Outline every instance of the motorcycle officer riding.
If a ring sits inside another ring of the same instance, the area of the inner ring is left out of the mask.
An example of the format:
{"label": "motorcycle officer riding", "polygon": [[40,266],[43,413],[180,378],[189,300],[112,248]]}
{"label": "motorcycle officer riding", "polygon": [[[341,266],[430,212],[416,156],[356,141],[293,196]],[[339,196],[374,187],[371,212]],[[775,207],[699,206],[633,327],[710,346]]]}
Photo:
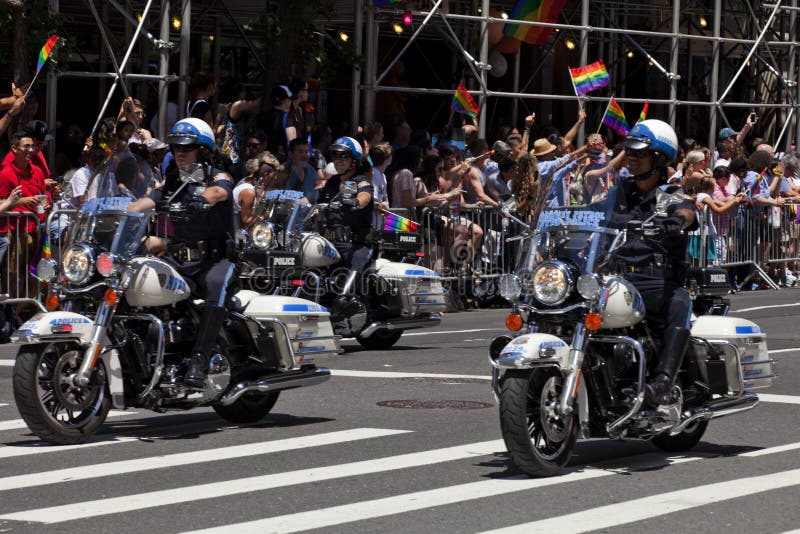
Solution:
{"label": "motorcycle officer riding", "polygon": [[[233,227],[232,178],[227,173],[210,165],[209,161],[216,147],[213,132],[204,120],[188,118],[176,122],[167,140],[174,155],[174,160],[167,169],[165,184],[130,205],[128,210],[144,212],[151,210],[163,202],[185,206],[187,217],[173,218],[174,235],[168,248],[179,272],[195,281],[197,294],[203,298],[205,303],[191,354],[185,361],[184,385],[202,389],[207,373],[209,357],[225,318],[225,306],[228,285],[234,280],[235,266],[228,258],[232,245]],[[181,172],[202,172],[202,182],[189,181],[185,184],[180,178]]]}
{"label": "motorcycle officer riding", "polygon": [[645,222],[655,214],[658,200],[664,193],[681,200],[668,206],[666,214],[657,215],[653,220],[661,235],[658,239],[637,234],[616,253],[621,263],[620,270],[639,290],[646,306],[647,323],[655,337],[662,340],[659,356],[651,379],[645,387],[646,400],[651,406],[672,404],[675,399],[673,384],[688,346],[692,303],[685,287],[686,277],[685,257],[687,248],[687,238],[684,232],[696,226],[696,219],[693,203],[683,196],[680,186],[666,185],[667,166],[677,155],[678,146],[676,134],[668,124],[659,120],[644,120],[634,126],[623,142],[631,177],[625,182],[615,210],[615,217],[622,226],[631,221]]}
{"label": "motorcycle officer riding", "polygon": [[[344,196],[339,200],[340,210],[325,210],[322,222],[325,228],[344,227],[350,229],[351,240],[332,239],[334,245],[342,256],[342,265],[356,275],[354,290],[361,290],[360,279],[372,256],[372,249],[366,242],[372,228],[373,200],[373,187],[371,181],[365,177],[362,146],[352,137],[340,137],[328,148],[337,174],[328,179],[319,194],[319,203],[329,203],[340,193],[340,185],[350,182],[356,186],[357,190],[355,196]],[[342,294],[335,300],[331,313],[331,320],[335,323],[352,315],[358,311],[360,305],[350,295]]]}

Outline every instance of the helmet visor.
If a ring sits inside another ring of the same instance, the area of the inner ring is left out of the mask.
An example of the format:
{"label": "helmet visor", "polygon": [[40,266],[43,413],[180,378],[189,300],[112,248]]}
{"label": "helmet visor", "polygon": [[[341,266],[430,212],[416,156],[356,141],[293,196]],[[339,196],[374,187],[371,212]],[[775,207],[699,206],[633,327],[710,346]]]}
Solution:
{"label": "helmet visor", "polygon": [[168,135],[167,140],[168,144],[173,145],[192,145],[198,143],[198,135],[191,133],[176,133]]}
{"label": "helmet visor", "polygon": [[651,140],[644,136],[635,136],[627,135],[622,144],[625,149],[637,150],[641,150],[649,148],[651,144]]}

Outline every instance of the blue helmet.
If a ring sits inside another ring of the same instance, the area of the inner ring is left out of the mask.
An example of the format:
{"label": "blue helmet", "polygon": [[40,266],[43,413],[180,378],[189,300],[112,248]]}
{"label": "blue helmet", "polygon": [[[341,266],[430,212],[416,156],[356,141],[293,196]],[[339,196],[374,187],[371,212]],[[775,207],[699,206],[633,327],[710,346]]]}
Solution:
{"label": "blue helmet", "polygon": [[363,156],[363,150],[359,142],[350,137],[342,136],[344,137],[337,138],[329,147],[330,152],[335,153],[337,152],[349,154],[356,161],[360,161]]}
{"label": "blue helmet", "polygon": [[635,150],[650,150],[665,157],[666,161],[671,161],[676,158],[678,150],[678,142],[676,134],[670,125],[660,120],[652,119],[648,119],[639,122],[633,127],[623,141],[624,148]]}
{"label": "blue helmet", "polygon": [[215,139],[214,134],[211,128],[204,120],[196,118],[187,118],[176,122],[167,138],[168,145],[191,145],[195,144],[206,147],[211,150],[215,150]]}

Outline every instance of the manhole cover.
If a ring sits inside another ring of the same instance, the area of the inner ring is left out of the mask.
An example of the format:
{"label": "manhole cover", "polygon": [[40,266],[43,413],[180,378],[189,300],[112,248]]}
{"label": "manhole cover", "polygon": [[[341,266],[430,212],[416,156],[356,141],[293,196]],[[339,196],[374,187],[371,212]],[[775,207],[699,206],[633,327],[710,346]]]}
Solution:
{"label": "manhole cover", "polygon": [[485,384],[492,380],[489,378],[446,378],[424,377],[408,377],[401,380],[423,383],[459,384],[480,383]]}
{"label": "manhole cover", "polygon": [[494,406],[493,404],[475,401],[453,400],[434,400],[430,401],[416,400],[391,400],[378,402],[377,405],[385,407],[413,409],[457,409],[464,410],[490,408]]}

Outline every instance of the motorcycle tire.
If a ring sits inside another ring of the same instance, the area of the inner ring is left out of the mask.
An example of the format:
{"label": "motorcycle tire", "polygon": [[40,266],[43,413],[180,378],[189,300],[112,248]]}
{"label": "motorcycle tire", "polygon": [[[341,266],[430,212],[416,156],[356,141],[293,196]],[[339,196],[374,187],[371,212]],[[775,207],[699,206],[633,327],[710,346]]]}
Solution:
{"label": "motorcycle tire", "polygon": [[[557,475],[570,459],[577,439],[577,416],[570,416],[566,422],[555,415],[548,421],[542,422],[543,409],[541,402],[544,396],[556,400],[560,393],[561,374],[556,370],[537,369],[533,370],[508,370],[503,377],[500,392],[500,419],[503,438],[514,465],[525,474],[535,477],[545,477]],[[561,440],[553,440],[547,433],[560,434]],[[550,425],[551,430],[545,430],[544,425]]]}
{"label": "motorcycle tire", "polygon": [[274,391],[263,394],[249,393],[243,395],[233,403],[229,405],[213,405],[214,411],[222,418],[232,423],[241,424],[255,423],[266,417],[273,408],[279,397],[281,391]]}
{"label": "motorcycle tire", "polygon": [[383,350],[391,348],[400,338],[402,335],[403,331],[399,330],[391,331],[377,332],[368,338],[364,338],[360,336],[356,336],[357,340],[362,347],[369,350]]}
{"label": "motorcycle tire", "polygon": [[[74,373],[83,356],[77,344],[70,342],[53,343],[23,346],[18,350],[13,373],[13,387],[15,400],[20,414],[27,425],[35,435],[52,445],[70,445],[84,443],[95,434],[105,421],[111,406],[105,383],[76,387],[66,380],[59,382],[59,377],[64,378]],[[102,361],[98,360],[99,371],[103,370]],[[71,411],[65,403],[71,403]]]}
{"label": "motorcycle tire", "polygon": [[691,425],[678,435],[670,436],[668,431],[653,437],[651,442],[658,448],[666,452],[681,452],[690,450],[700,441],[708,425],[708,421],[698,421]]}

